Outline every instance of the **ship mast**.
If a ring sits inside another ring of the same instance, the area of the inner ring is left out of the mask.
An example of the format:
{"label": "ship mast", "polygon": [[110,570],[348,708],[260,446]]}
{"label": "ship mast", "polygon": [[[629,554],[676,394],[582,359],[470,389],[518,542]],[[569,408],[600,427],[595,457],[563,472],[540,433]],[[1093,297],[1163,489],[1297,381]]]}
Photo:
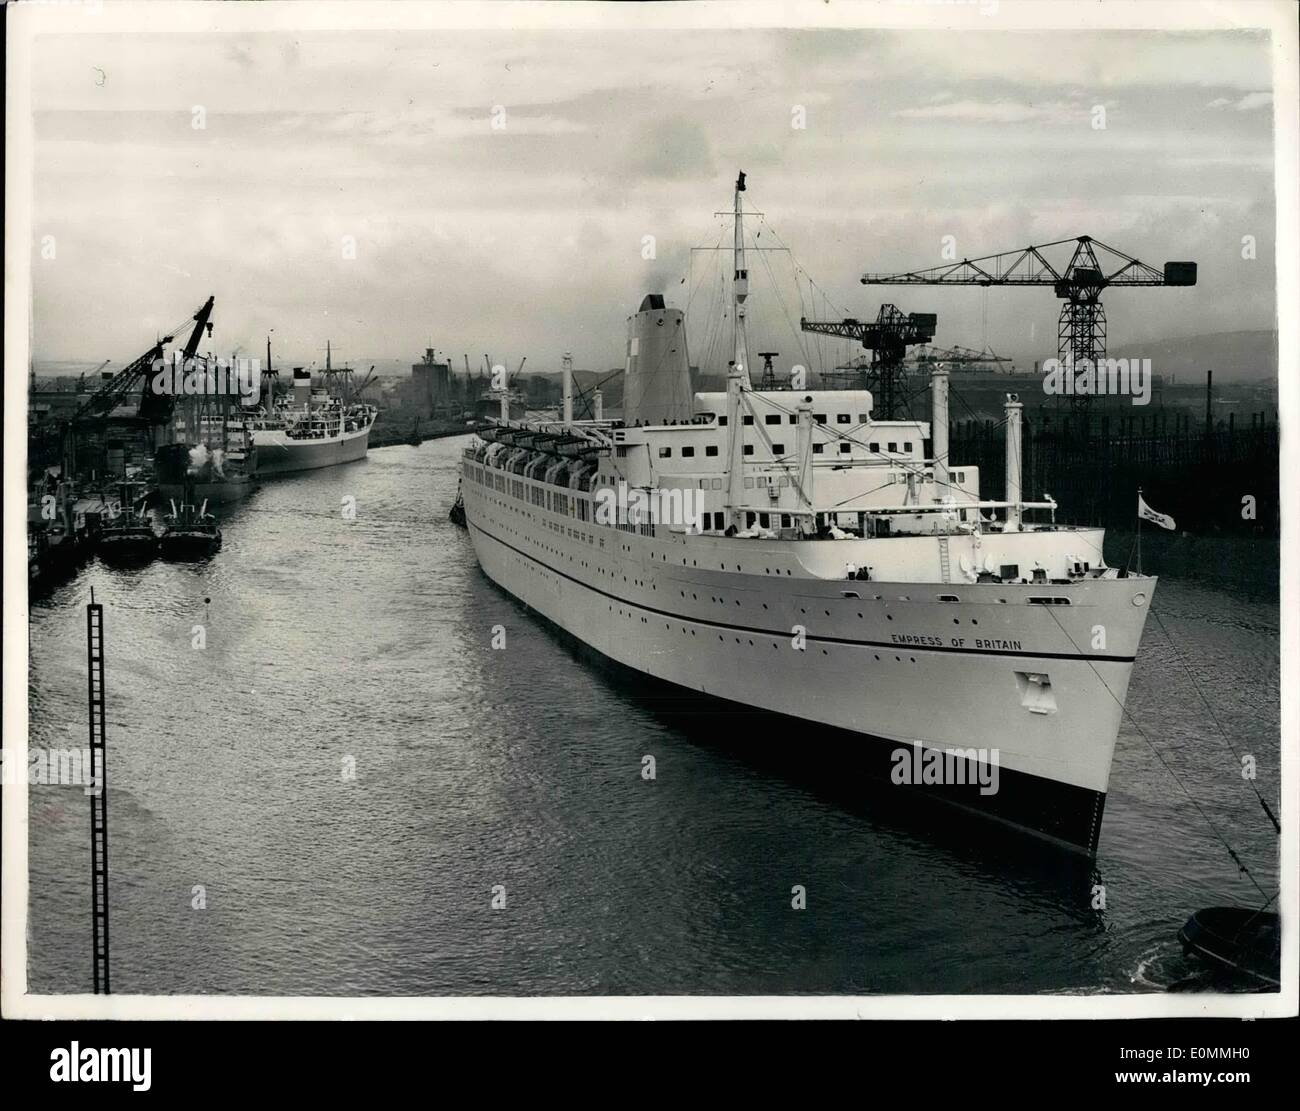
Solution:
{"label": "ship mast", "polygon": [[743,193],[745,189],[745,174],[740,171],[736,184],[734,198],[734,251],[733,308],[735,331],[734,357],[728,370],[726,401],[728,442],[727,451],[727,508],[728,524],[738,530],[744,527],[742,504],[744,500],[744,432],[742,392],[752,386],[749,378],[745,321],[745,302],[747,295],[747,271],[745,267],[743,235]]}
{"label": "ship mast", "polygon": [[746,309],[748,286],[743,234],[743,200],[742,195],[746,188],[744,172],[740,172],[735,186],[734,203],[734,263],[733,300],[735,331],[735,364],[741,372],[746,388],[752,388],[747,354]]}

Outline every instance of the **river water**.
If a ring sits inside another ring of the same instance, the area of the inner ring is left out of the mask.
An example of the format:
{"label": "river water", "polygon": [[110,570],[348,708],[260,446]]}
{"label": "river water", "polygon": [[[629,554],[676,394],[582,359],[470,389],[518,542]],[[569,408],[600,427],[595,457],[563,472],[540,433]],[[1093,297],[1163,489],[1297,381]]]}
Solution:
{"label": "river water", "polygon": [[[30,744],[55,749],[83,746],[86,732],[85,602],[106,605],[113,990],[117,993],[378,994],[1120,993],[1210,984],[1181,956],[1174,932],[1197,907],[1263,901],[1217,838],[1229,841],[1269,896],[1277,879],[1276,838],[1239,771],[1238,753],[1256,757],[1260,789],[1276,810],[1279,722],[1279,614],[1276,593],[1162,578],[1132,683],[1097,857],[1093,862],[991,824],[908,806],[819,765],[814,736],[750,744],[744,720],[722,712],[680,719],[651,691],[597,666],[482,576],[465,533],[448,522],[462,438],[374,450],[366,461],[269,483],[224,518],[225,548],[209,562],[114,569],[96,561],[31,608]],[[30,788],[29,987],[37,993],[90,990],[88,800],[79,786]],[[806,888],[807,910],[791,910],[792,886]],[[657,778],[641,779],[643,755],[656,756]],[[356,521],[344,520],[343,499],[355,498]],[[490,647],[500,624],[507,648]]]}

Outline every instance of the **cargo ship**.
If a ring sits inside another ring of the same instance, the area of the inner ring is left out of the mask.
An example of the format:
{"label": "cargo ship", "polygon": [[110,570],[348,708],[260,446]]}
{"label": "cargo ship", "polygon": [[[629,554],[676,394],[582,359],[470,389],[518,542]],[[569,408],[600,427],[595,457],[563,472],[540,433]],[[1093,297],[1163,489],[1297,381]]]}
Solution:
{"label": "cargo ship", "polygon": [[253,445],[257,452],[257,477],[273,476],[327,467],[362,459],[367,455],[369,435],[377,416],[377,409],[370,404],[345,402],[322,388],[314,389],[310,370],[295,369],[291,396],[249,417]]}
{"label": "cargo ship", "polygon": [[1102,529],[1058,524],[1052,498],[1028,499],[1021,487],[1021,401],[1005,396],[1005,496],[984,495],[979,470],[948,458],[948,371],[942,362],[930,368],[931,420],[876,420],[871,391],[755,388],[747,327],[749,286],[742,226],[745,181],[736,182],[730,347],[725,392],[697,392],[688,359],[684,313],[651,292],[628,319],[622,419],[575,422],[569,373],[559,420],[516,421],[506,412],[462,453],[459,508],[483,573],[546,620],[616,663],[752,716],[756,710],[799,744],[851,752],[886,783],[1018,826],[1091,854],[1097,849],[1115,746],[1132,669],[1157,580],[1106,565]]}

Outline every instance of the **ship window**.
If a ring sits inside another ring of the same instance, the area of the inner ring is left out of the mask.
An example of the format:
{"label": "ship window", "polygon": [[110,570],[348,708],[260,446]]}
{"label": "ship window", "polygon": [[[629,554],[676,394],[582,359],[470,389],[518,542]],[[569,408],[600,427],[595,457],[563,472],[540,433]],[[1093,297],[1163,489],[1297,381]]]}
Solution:
{"label": "ship window", "polygon": [[797,417],[794,413],[788,416],[788,423],[793,425],[797,423]]}
{"label": "ship window", "polygon": [[713,478],[712,481],[712,489],[717,490],[722,490],[722,480],[719,478]]}
{"label": "ship window", "polygon": [[907,453],[912,453],[912,442],[908,441],[903,443],[903,451]]}
{"label": "ship window", "polygon": [[851,420],[851,415],[847,413],[841,413],[836,415],[836,421],[840,424],[849,424]]}
{"label": "ship window", "polygon": [[742,419],[745,426],[749,426],[753,425],[753,415],[744,415]]}
{"label": "ship window", "polygon": [[847,442],[840,442],[839,449],[840,453],[845,454],[849,453],[851,449],[851,445]]}
{"label": "ship window", "polygon": [[791,516],[787,514],[783,514],[781,517],[781,527],[786,528],[791,527]]}
{"label": "ship window", "polygon": [[726,426],[728,418],[724,415],[722,415],[717,418],[718,426]]}
{"label": "ship window", "polygon": [[769,513],[761,513],[758,515],[759,525],[763,528],[769,528]]}
{"label": "ship window", "polygon": [[671,447],[661,447],[658,454],[660,458],[667,458],[671,457],[672,451]]}
{"label": "ship window", "polygon": [[887,451],[891,453],[897,453],[897,442],[889,442],[887,445]]}
{"label": "ship window", "polygon": [[785,452],[785,445],[782,443],[774,443],[772,446],[773,455],[783,455]]}
{"label": "ship window", "polygon": [[751,444],[745,444],[742,449],[743,455],[748,456],[753,455],[754,451],[754,446]]}
{"label": "ship window", "polygon": [[956,603],[960,601],[958,596],[951,594],[942,594],[937,596],[940,602],[945,602]]}
{"label": "ship window", "polygon": [[814,414],[814,419],[817,423],[821,424],[825,424],[827,422],[827,418],[825,414]]}
{"label": "ship window", "polygon": [[858,419],[859,423],[864,425],[868,423],[868,414],[859,414]]}
{"label": "ship window", "polygon": [[765,425],[779,425],[781,422],[781,418],[779,414],[769,414],[765,416]]}
{"label": "ship window", "polygon": [[714,529],[721,531],[724,527],[724,513],[720,511],[713,513],[714,525]]}
{"label": "ship window", "polygon": [[873,453],[879,453],[879,442],[873,442],[869,444],[869,451]]}
{"label": "ship window", "polygon": [[706,445],[705,452],[706,457],[716,457],[718,454],[718,447],[714,445]]}
{"label": "ship window", "polygon": [[813,444],[813,451],[815,454],[819,454],[823,452],[823,444]]}
{"label": "ship window", "polygon": [[681,456],[685,458],[695,457],[695,450],[693,446],[685,446],[681,448]]}
{"label": "ship window", "polygon": [[1027,600],[1028,604],[1047,605],[1071,605],[1071,599],[1067,597],[1056,596],[1050,597],[1043,597],[1029,597]]}

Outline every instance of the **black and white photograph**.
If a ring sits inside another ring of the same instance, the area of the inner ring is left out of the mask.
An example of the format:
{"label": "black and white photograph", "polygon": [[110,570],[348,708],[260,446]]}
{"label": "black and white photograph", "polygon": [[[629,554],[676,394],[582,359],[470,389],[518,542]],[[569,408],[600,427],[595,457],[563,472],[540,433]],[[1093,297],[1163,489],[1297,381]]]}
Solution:
{"label": "black and white photograph", "polygon": [[[8,6],[2,996],[6,1018],[311,1018],[1270,1018],[1296,1015],[1297,42],[1295,6],[1286,2],[446,3],[88,2]],[[1146,1060],[1114,1068],[1235,1072],[1249,1061]],[[75,1042],[50,1079],[87,1079]],[[26,587],[15,561],[25,511]]]}

